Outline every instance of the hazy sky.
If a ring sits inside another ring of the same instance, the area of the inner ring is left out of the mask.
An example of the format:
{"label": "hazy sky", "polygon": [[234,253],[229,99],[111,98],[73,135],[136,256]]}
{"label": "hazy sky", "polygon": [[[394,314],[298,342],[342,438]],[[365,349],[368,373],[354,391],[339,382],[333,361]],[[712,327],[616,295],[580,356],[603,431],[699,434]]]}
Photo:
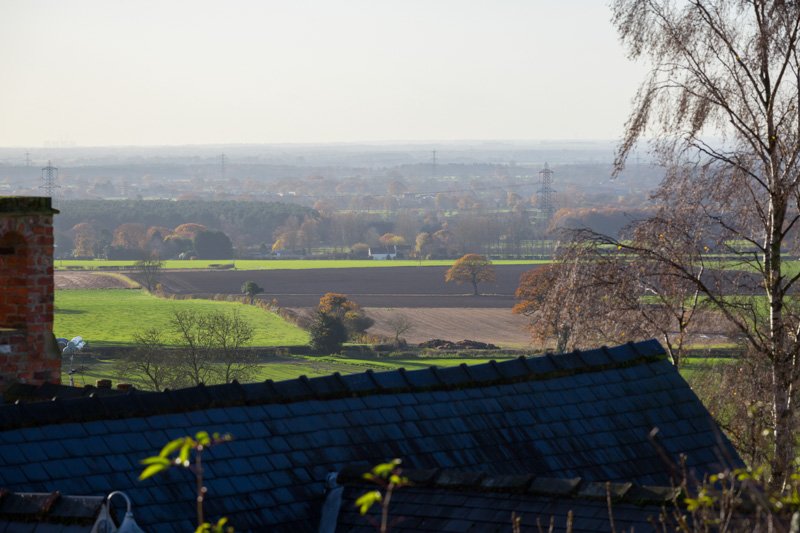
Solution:
{"label": "hazy sky", "polygon": [[126,145],[492,139],[618,139],[644,68],[628,60],[610,23],[610,11],[604,0],[245,0],[222,1],[186,0],[0,0],[0,146],[37,146],[60,140],[82,145]]}

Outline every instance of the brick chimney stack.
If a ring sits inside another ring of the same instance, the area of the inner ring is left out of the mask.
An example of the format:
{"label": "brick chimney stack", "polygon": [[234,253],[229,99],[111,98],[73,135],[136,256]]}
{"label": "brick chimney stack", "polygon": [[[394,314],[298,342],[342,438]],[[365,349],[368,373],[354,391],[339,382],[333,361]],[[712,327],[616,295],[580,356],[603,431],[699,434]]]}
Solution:
{"label": "brick chimney stack", "polygon": [[59,212],[52,208],[50,197],[0,197],[0,393],[14,382],[40,384],[45,382],[60,383],[61,369],[61,357],[53,333],[54,294],[53,263],[54,242],[53,235],[53,215]]}

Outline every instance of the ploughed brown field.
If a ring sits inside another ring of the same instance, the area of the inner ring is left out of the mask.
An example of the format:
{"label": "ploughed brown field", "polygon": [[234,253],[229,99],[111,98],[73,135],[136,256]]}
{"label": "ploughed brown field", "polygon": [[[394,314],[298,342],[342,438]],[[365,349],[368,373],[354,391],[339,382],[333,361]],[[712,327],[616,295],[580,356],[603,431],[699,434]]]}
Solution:
{"label": "ploughed brown field", "polygon": [[395,336],[388,322],[397,315],[405,315],[412,323],[412,329],[401,336],[409,342],[416,343],[435,338],[457,341],[467,339],[490,343],[505,347],[526,347],[529,342],[529,335],[525,328],[528,318],[510,313],[515,301],[514,294],[521,274],[536,265],[501,265],[496,267],[497,282],[479,284],[480,296],[473,296],[471,284],[444,283],[445,267],[417,267],[246,271],[164,271],[159,280],[166,292],[204,296],[220,293],[239,294],[241,286],[245,281],[254,281],[266,291],[257,297],[268,300],[277,299],[279,306],[301,310],[311,310],[317,305],[321,296],[328,292],[342,293],[359,303],[376,322],[369,332],[389,337]]}
{"label": "ploughed brown field", "polygon": [[493,344],[505,348],[526,348],[530,342],[530,336],[526,328],[529,318],[513,314],[509,308],[365,308],[367,315],[375,320],[375,325],[368,330],[372,334],[384,336],[391,339],[395,334],[390,325],[392,320],[400,316],[406,317],[413,326],[409,331],[401,335],[408,343],[417,344],[435,338],[456,341],[467,339]]}
{"label": "ploughed brown field", "polygon": [[497,282],[479,284],[480,296],[472,296],[472,284],[445,283],[444,278],[447,267],[417,267],[244,271],[164,271],[158,280],[168,293],[206,295],[218,293],[239,294],[241,286],[245,281],[254,281],[266,291],[259,298],[276,299],[282,307],[303,308],[316,306],[321,296],[328,292],[347,294],[363,307],[446,308],[511,308],[515,302],[514,295],[521,273],[537,267],[533,265],[502,265],[495,267]]}

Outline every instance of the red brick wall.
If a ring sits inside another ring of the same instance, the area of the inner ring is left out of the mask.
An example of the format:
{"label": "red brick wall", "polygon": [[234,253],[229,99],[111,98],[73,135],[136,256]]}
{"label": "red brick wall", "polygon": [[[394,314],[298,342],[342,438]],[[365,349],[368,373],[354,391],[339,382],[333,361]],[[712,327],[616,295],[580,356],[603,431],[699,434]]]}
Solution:
{"label": "red brick wall", "polygon": [[49,198],[29,197],[0,197],[0,392],[14,381],[37,384],[48,382],[60,383],[61,363],[60,354],[54,345],[52,332],[53,324],[54,291],[53,272],[53,238],[52,227],[53,215],[58,211],[52,210]]}

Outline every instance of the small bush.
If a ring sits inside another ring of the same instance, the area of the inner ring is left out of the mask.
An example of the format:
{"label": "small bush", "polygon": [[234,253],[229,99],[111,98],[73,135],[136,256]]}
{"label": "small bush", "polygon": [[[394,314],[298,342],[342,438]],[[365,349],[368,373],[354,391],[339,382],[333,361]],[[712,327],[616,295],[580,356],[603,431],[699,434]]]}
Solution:
{"label": "small bush", "polygon": [[321,312],[317,312],[309,330],[311,338],[311,346],[314,351],[321,355],[326,355],[340,352],[343,344],[348,338],[348,333],[346,328],[342,319],[334,315]]}

